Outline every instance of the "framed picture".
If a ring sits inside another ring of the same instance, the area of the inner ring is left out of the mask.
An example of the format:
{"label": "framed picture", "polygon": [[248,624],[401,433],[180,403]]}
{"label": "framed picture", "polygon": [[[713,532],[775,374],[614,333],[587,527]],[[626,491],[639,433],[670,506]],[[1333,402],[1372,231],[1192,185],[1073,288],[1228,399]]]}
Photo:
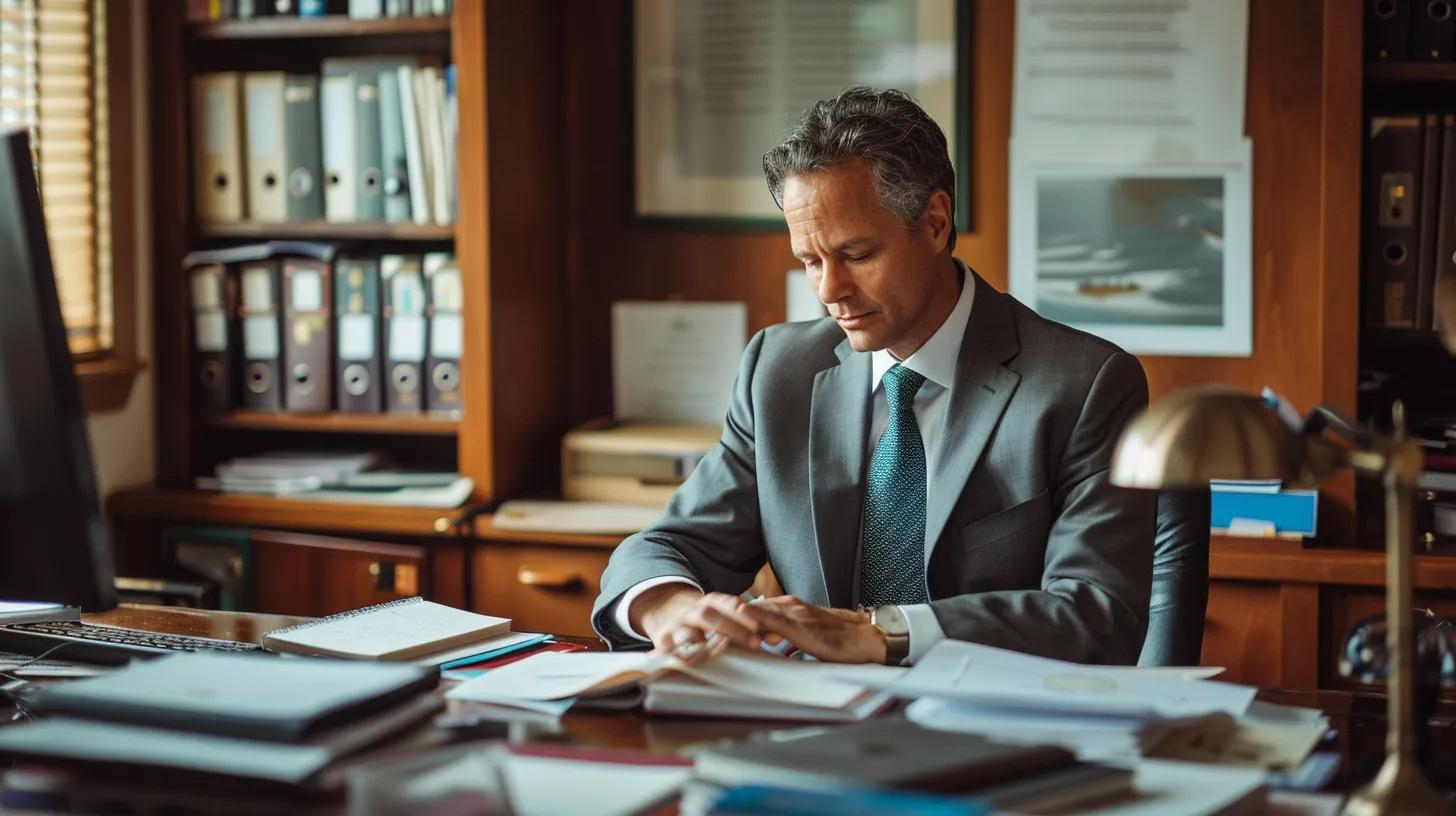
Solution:
{"label": "framed picture", "polygon": [[958,229],[969,230],[969,45],[970,9],[968,0],[837,0],[831,3],[796,0],[634,0],[633,43],[634,167],[634,211],[639,218],[783,228],[783,219],[763,179],[762,157],[810,105],[856,85],[900,89],[914,98],[945,130],[959,189],[955,191]]}
{"label": "framed picture", "polygon": [[1250,162],[1247,140],[1242,158],[1224,163],[1043,165],[1012,161],[1011,184],[1011,294],[1044,316],[1106,338],[1132,353],[1204,356],[1249,356],[1252,352]]}

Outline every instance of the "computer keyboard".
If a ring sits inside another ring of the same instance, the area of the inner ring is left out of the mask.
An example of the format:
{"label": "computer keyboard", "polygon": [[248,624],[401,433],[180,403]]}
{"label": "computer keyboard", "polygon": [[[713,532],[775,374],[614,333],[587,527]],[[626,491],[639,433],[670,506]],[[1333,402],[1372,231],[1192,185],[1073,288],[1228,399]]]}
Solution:
{"label": "computer keyboard", "polygon": [[203,650],[268,654],[257,645],[240,642],[160,633],[74,621],[0,625],[0,649],[55,659],[113,665],[123,664],[135,658],[152,658],[178,652]]}

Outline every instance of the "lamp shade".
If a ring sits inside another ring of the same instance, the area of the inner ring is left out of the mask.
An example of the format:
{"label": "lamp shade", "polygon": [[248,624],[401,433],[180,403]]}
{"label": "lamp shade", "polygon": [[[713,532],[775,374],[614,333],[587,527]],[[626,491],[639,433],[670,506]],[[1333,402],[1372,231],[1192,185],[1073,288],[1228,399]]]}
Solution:
{"label": "lamp shade", "polygon": [[1195,387],[1173,392],[1130,421],[1119,439],[1111,467],[1111,481],[1119,486],[1149,489],[1206,487],[1211,479],[1299,479],[1301,471],[1302,441],[1262,400],[1244,392],[1217,385]]}

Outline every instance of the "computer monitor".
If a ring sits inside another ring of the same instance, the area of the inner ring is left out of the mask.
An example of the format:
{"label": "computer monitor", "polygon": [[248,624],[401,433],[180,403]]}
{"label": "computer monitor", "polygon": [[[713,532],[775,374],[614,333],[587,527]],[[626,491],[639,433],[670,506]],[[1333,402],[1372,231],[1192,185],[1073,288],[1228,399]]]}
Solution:
{"label": "computer monitor", "polygon": [[116,605],[111,545],[101,512],[78,386],[62,320],[28,136],[23,130],[0,133],[0,600],[54,600],[90,610],[110,609]]}

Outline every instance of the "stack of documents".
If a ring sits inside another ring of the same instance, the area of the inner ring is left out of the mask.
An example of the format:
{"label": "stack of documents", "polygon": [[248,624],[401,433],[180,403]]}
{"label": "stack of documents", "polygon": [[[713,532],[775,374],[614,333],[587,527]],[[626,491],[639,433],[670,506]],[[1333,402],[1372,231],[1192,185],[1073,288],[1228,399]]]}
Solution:
{"label": "stack of documents", "polygon": [[212,477],[200,477],[195,481],[199,488],[231,493],[259,494],[319,501],[381,505],[449,508],[463,505],[474,487],[473,480],[452,472],[411,472],[375,469],[385,460],[377,452],[328,453],[297,451],[282,451],[234,459],[218,464]]}
{"label": "stack of documents", "polygon": [[1131,762],[1143,757],[1251,765],[1272,770],[1292,768],[1302,762],[1328,728],[1318,711],[1255,702],[1255,688],[1198,678],[1206,669],[1145,669],[1078,665],[950,639],[937,645],[901,679],[883,688],[917,700],[906,709],[908,718],[926,727],[987,735],[1003,741],[1059,744],[1090,760]]}
{"label": "stack of documents", "polygon": [[438,672],[424,667],[311,660],[287,660],[258,656],[197,652],[141,661],[105,676],[45,686],[32,702],[32,711],[42,716],[27,724],[0,729],[0,757],[25,760],[29,766],[91,769],[99,774],[126,768],[133,784],[170,785],[191,781],[271,783],[274,789],[319,789],[319,773],[338,759],[371,746],[427,719],[442,706],[431,692],[438,682]]}
{"label": "stack of documents", "polygon": [[446,696],[450,701],[510,706],[560,713],[578,698],[601,698],[625,694],[640,697],[646,710],[701,715],[817,721],[852,721],[865,719],[884,709],[892,701],[891,693],[868,688],[869,684],[889,685],[905,671],[896,667],[835,665],[758,655],[732,650],[700,666],[689,666],[671,655],[639,653],[543,653],[501,668],[452,689]]}

